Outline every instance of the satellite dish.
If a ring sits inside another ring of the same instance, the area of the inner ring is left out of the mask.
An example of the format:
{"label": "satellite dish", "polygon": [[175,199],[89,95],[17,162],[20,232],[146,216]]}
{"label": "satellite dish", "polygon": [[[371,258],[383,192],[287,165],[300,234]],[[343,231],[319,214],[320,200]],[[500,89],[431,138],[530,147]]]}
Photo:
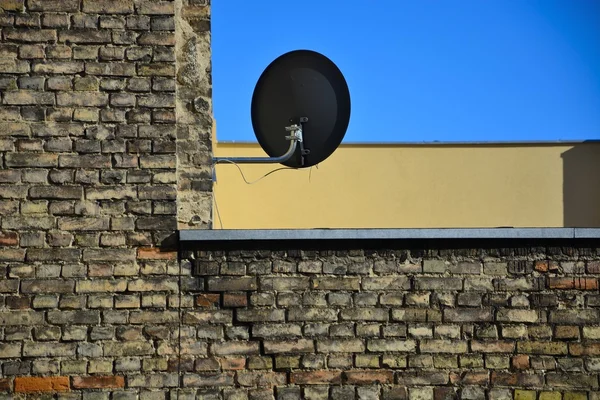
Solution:
{"label": "satellite dish", "polygon": [[232,158],[214,158],[215,162],[227,161],[238,163],[281,163],[289,167],[302,168],[313,166],[325,160],[335,151],[342,141],[348,127],[350,116],[350,96],[347,84],[341,72],[333,62],[322,54],[308,50],[296,50],[282,55],[273,61],[260,76],[252,97],[251,114],[253,128],[259,144],[269,156],[265,158],[248,157]]}

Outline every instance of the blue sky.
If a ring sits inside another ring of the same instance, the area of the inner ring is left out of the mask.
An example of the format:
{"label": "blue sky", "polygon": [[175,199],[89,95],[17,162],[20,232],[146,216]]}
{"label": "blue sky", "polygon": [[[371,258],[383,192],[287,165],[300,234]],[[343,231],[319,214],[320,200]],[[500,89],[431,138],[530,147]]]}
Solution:
{"label": "blue sky", "polygon": [[250,118],[250,104],[254,86],[264,68],[279,55],[295,49],[310,49],[323,53],[335,62],[345,75],[352,97],[352,117],[344,142],[496,141],[600,139],[600,1],[596,0],[361,0],[304,0],[300,2],[279,0],[239,1],[216,0],[212,2],[213,88],[218,140],[255,141]]}

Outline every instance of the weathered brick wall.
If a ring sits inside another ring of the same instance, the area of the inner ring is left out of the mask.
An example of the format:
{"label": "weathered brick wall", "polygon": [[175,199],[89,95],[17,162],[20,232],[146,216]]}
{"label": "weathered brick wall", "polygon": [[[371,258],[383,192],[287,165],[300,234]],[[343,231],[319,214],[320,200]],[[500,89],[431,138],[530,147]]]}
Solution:
{"label": "weathered brick wall", "polygon": [[[177,262],[176,244],[177,210],[176,136],[176,107],[189,107],[193,102],[175,96],[190,82],[176,80],[176,13],[188,12],[185,20],[195,22],[199,32],[207,32],[210,11],[206,1],[134,0],[0,0],[0,399],[20,398],[27,393],[59,393],[62,399],[104,399],[162,399],[170,389],[179,386],[178,368],[180,284],[187,279]],[[210,90],[210,69],[196,71],[203,79],[200,91]],[[210,122],[210,108],[205,107],[195,112]],[[210,123],[198,129],[210,133]],[[198,58],[210,60],[210,54],[203,53]]]}
{"label": "weathered brick wall", "polygon": [[91,400],[177,400],[415,399],[479,399],[600,400],[598,376],[600,369],[600,250],[572,241],[517,247],[494,245],[472,250],[473,244],[422,243],[407,251],[381,242],[376,250],[366,250],[366,243],[348,242],[332,244],[294,244],[299,250],[279,250],[281,243],[262,243],[262,249],[208,250],[206,243],[178,252],[177,228],[210,228],[211,220],[210,134],[212,125],[209,0],[0,0],[0,343],[0,399],[44,398]]}
{"label": "weathered brick wall", "polygon": [[186,266],[194,269],[198,289],[185,291],[186,307],[183,316],[186,332],[204,345],[202,353],[185,356],[183,383],[210,398],[241,399],[359,399],[546,399],[600,399],[598,376],[600,369],[600,297],[597,286],[600,273],[600,249],[575,248],[573,243],[564,242],[553,247],[487,248],[429,247],[399,250],[360,250],[361,244],[337,244],[346,250],[330,250],[325,243],[318,247],[295,250],[269,251],[268,243],[262,250],[207,250],[204,243],[183,253]]}

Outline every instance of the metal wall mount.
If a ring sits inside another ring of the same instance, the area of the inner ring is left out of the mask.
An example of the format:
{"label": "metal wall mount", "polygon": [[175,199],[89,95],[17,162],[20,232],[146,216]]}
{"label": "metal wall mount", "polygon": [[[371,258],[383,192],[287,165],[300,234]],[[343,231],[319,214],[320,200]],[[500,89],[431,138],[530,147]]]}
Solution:
{"label": "metal wall mount", "polygon": [[213,157],[213,163],[216,164],[220,163],[245,164],[260,164],[283,163],[289,160],[294,154],[299,144],[301,151],[301,156],[308,154],[308,150],[305,150],[303,146],[303,135],[302,124],[309,120],[305,117],[301,117],[298,122],[285,127],[286,132],[290,132],[290,135],[285,137],[285,139],[291,142],[288,149],[283,155],[276,157]]}

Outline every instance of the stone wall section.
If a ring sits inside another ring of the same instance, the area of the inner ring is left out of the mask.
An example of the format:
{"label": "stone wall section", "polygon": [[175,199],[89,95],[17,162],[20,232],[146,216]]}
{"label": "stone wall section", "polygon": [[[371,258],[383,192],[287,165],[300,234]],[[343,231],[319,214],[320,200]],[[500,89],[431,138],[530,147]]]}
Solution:
{"label": "stone wall section", "polygon": [[0,0],[0,399],[56,395],[59,399],[166,399],[170,390],[179,386],[179,286],[186,278],[177,261],[176,245],[177,212],[176,131],[176,4],[169,0]]}
{"label": "stone wall section", "polygon": [[177,91],[176,105],[177,109],[177,139],[178,225],[179,229],[212,229],[213,180],[212,165],[212,131],[213,125],[212,108],[211,51],[210,9],[208,0],[175,0],[177,14],[176,23]]}
{"label": "stone wall section", "polygon": [[188,388],[196,387],[200,398],[228,399],[327,400],[515,399],[536,400],[600,399],[599,385],[600,361],[600,253],[598,249],[574,248],[570,242],[551,247],[496,248],[474,249],[457,247],[367,250],[349,247],[343,250],[329,250],[325,244],[303,248],[300,243],[291,243],[292,250],[249,250],[225,244],[229,250],[189,250],[182,254],[203,289],[184,293],[194,307],[183,312],[183,324],[205,347],[205,355],[187,355],[183,364],[183,384]]}
{"label": "stone wall section", "polygon": [[356,242],[311,244],[295,243],[280,251],[282,243],[263,243],[260,250],[246,250],[246,244],[197,244],[183,250],[176,229],[212,227],[210,5],[208,0],[0,0],[0,399],[117,400],[398,400],[445,399],[600,400],[600,250],[571,241],[523,247],[489,246],[473,250],[464,244],[422,243],[406,251],[404,242],[371,250]]}

